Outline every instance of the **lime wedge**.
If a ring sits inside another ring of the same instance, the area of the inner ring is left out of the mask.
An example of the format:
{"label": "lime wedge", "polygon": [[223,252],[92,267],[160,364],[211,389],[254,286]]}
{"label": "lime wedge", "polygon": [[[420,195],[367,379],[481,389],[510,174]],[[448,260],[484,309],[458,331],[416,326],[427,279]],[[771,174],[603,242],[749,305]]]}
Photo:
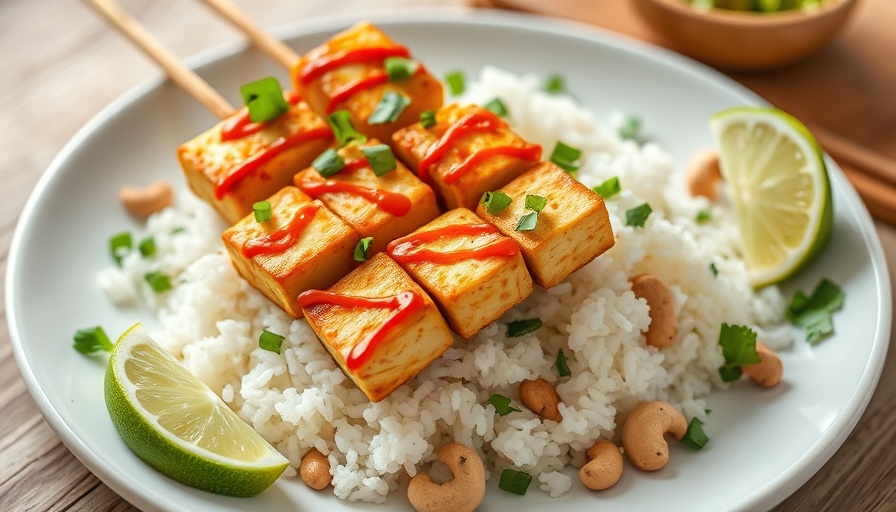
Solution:
{"label": "lime wedge", "polygon": [[805,267],[823,248],[830,235],[832,224],[832,199],[826,168],[819,145],[806,127],[789,114],[774,108],[740,107],[718,112],[711,119],[710,125],[719,148],[720,166],[735,212],[751,282],[756,287],[781,281]]}
{"label": "lime wedge", "polygon": [[138,456],[160,472],[184,484],[215,493],[233,496],[252,496],[266,489],[276,480],[288,465],[288,460],[243,421],[216,395],[173,357],[153,341],[140,324],[136,324],[121,336],[114,347],[105,376],[105,401],[113,423],[124,441]]}

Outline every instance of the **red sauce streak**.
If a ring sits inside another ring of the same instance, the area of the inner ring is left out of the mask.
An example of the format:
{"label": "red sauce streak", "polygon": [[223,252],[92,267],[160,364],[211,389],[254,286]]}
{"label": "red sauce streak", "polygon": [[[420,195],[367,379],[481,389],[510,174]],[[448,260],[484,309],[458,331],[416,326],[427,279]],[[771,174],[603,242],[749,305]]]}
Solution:
{"label": "red sauce streak", "polygon": [[245,257],[252,258],[258,255],[267,255],[280,254],[295,245],[303,230],[313,219],[320,208],[319,204],[309,203],[300,207],[288,225],[259,238],[249,240],[243,247],[242,251]]}
{"label": "red sauce streak", "polygon": [[482,110],[465,115],[449,127],[439,140],[430,147],[418,167],[418,176],[426,181],[428,177],[429,168],[443,158],[454,146],[462,136],[470,133],[481,132],[492,132],[507,125],[496,115],[488,111]]}
{"label": "red sauce streak", "polygon": [[300,72],[299,80],[302,85],[306,85],[329,71],[345,65],[374,60],[379,60],[391,57],[399,57],[410,58],[410,52],[404,46],[396,46],[388,48],[378,47],[359,48],[322,56],[306,63]]}
{"label": "red sauce streak", "polygon": [[470,259],[483,259],[491,257],[512,257],[520,252],[519,246],[512,240],[508,238],[502,238],[494,243],[470,249],[464,249],[447,252],[440,252],[429,249],[421,249],[420,245],[443,238],[467,236],[477,236],[487,234],[499,234],[498,230],[490,224],[477,224],[473,225],[452,225],[432,230],[409,235],[393,241],[388,244],[387,249],[388,254],[400,263],[429,262],[444,264],[451,264]]}
{"label": "red sauce streak", "polygon": [[[296,184],[310,196],[316,198],[325,193],[336,193],[341,192],[359,196],[376,205],[380,209],[397,217],[405,216],[411,210],[412,206],[410,199],[403,195],[386,190],[364,187],[348,182],[334,180],[318,181],[305,180]],[[343,172],[356,170],[365,167],[369,167],[369,162],[365,159],[357,159],[347,162]]]}
{"label": "red sauce streak", "polygon": [[[236,140],[256,133],[266,127],[269,122],[254,123],[250,121],[248,108],[243,106],[237,114],[227,119],[222,127],[221,134],[221,141],[224,142]],[[287,92],[286,99],[289,104],[295,106],[302,100],[301,96],[294,92]]]}
{"label": "red sauce streak", "polygon": [[445,175],[444,180],[446,184],[452,184],[458,181],[461,177],[469,172],[484,161],[494,156],[507,156],[533,162],[540,160],[542,149],[540,145],[527,145],[522,147],[512,146],[506,146],[486,148],[480,150],[467,157],[463,162],[453,165]]}
{"label": "red sauce streak", "polygon": [[310,140],[317,139],[332,139],[333,135],[329,127],[322,127],[292,135],[288,137],[280,137],[272,143],[233,168],[230,173],[219,181],[215,188],[215,198],[221,200],[240,181],[283,152]]}
{"label": "red sauce streak", "polygon": [[377,328],[359,343],[349,349],[347,354],[343,352],[348,370],[356,370],[365,364],[370,358],[375,350],[390,331],[407,319],[412,314],[422,309],[425,304],[420,294],[412,291],[404,291],[394,296],[377,298],[354,297],[323,290],[308,290],[297,297],[296,304],[301,308],[305,308],[319,304],[329,304],[349,308],[372,308],[387,309],[391,311],[390,316]]}
{"label": "red sauce streak", "polygon": [[365,78],[354,82],[349,83],[335,90],[328,103],[326,113],[329,114],[335,111],[340,104],[360,91],[378,86],[387,83],[389,78],[385,71],[379,71],[371,74]]}

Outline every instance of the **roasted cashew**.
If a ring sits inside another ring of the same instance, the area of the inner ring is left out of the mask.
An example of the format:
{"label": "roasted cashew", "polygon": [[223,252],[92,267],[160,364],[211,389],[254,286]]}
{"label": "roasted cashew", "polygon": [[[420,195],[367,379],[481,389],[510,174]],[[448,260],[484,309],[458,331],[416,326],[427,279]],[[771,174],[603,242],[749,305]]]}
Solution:
{"label": "roasted cashew", "polygon": [[417,512],[472,512],[483,500],[485,493],[485,470],[482,460],[473,449],[458,443],[451,443],[440,448],[436,457],[448,466],[454,476],[453,480],[440,485],[433,482],[428,474],[418,474],[411,479],[408,489],[408,499]]}
{"label": "roasted cashew", "polygon": [[660,348],[666,348],[674,342],[678,332],[678,322],[675,311],[674,298],[671,291],[663,281],[654,275],[644,274],[632,278],[632,290],[636,297],[645,299],[650,309],[651,322],[646,335],[647,344]]}
{"label": "roasted cashew", "polygon": [[605,440],[596,442],[593,446],[587,450],[586,455],[590,461],[580,469],[580,478],[586,487],[592,490],[605,490],[616,484],[622,475],[623,467],[623,460],[619,447],[610,441]]}
{"label": "roasted cashew", "polygon": [[119,191],[119,199],[122,204],[130,213],[139,218],[144,219],[148,217],[152,214],[160,211],[167,207],[171,204],[173,195],[171,186],[165,181],[159,180],[146,187],[124,186]]}
{"label": "roasted cashew", "polygon": [[783,371],[783,365],[779,356],[769,348],[760,342],[756,342],[756,350],[761,360],[759,363],[742,366],[742,371],[756,382],[759,386],[768,388],[776,385],[780,382]]}
{"label": "roasted cashew", "polygon": [[685,175],[686,184],[691,196],[703,196],[712,201],[716,200],[717,187],[722,178],[720,170],[718,153],[714,150],[702,150],[694,154],[689,161]]}
{"label": "roasted cashew", "polygon": [[659,470],[667,464],[669,456],[668,444],[664,438],[664,434],[669,433],[679,440],[685,435],[688,425],[683,415],[667,403],[656,401],[641,403],[630,413],[623,427],[622,434],[622,439],[625,452],[631,462],[640,469],[648,471]]}
{"label": "roasted cashew", "polygon": [[544,419],[560,422],[562,417],[559,411],[559,404],[561,400],[559,395],[552,385],[542,378],[534,380],[526,380],[520,383],[520,396],[522,401],[530,410]]}
{"label": "roasted cashew", "polygon": [[330,466],[328,458],[315,448],[311,448],[302,459],[300,470],[300,474],[304,482],[310,487],[317,490],[321,490],[327,487],[331,482]]}

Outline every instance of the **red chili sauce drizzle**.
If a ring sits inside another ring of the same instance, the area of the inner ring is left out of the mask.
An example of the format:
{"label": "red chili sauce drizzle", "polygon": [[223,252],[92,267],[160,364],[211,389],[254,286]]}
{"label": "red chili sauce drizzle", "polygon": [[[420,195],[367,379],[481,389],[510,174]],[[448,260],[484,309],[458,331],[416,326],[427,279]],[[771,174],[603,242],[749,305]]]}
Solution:
{"label": "red chili sauce drizzle", "polygon": [[[221,130],[221,141],[224,142],[236,140],[253,134],[263,129],[268,123],[266,122],[254,123],[250,121],[248,108],[242,107],[238,113],[225,121]],[[302,100],[301,96],[291,91],[286,93],[286,100],[290,105],[295,106]]]}
{"label": "red chili sauce drizzle", "polygon": [[401,263],[428,262],[443,264],[451,264],[470,259],[483,259],[491,257],[512,257],[520,252],[519,246],[511,239],[503,237],[495,242],[490,244],[470,249],[464,249],[447,252],[440,252],[429,249],[420,248],[420,245],[442,238],[476,236],[487,234],[499,234],[498,229],[489,224],[468,224],[464,225],[452,225],[405,236],[389,243],[387,247],[387,253],[397,261]]}
{"label": "red chili sauce drizzle", "polygon": [[[364,187],[349,182],[333,180],[315,181],[305,179],[296,185],[314,199],[324,194],[341,192],[359,196],[376,205],[380,209],[392,215],[399,217],[406,215],[411,210],[412,206],[410,199],[403,195],[386,190]],[[363,158],[348,161],[341,172],[352,172],[365,167],[369,167],[369,161]]]}
{"label": "red chili sauce drizzle", "polygon": [[358,344],[350,348],[347,353],[343,352],[348,370],[356,370],[365,364],[370,358],[375,350],[390,331],[399,325],[414,313],[422,309],[425,304],[421,295],[413,291],[403,291],[394,296],[377,298],[354,297],[328,291],[316,290],[308,290],[297,297],[296,302],[299,308],[306,308],[319,304],[329,304],[349,308],[377,308],[390,310],[391,314],[383,323]]}
{"label": "red chili sauce drizzle", "polygon": [[[428,181],[430,167],[441,160],[456,145],[460,138],[467,134],[479,132],[492,132],[506,127],[506,123],[493,113],[484,110],[467,114],[451,125],[437,142],[430,147],[418,167],[418,176],[425,181]],[[484,160],[491,157],[501,155],[513,157],[535,162],[541,158],[541,147],[537,145],[527,145],[522,147],[510,146],[493,147],[480,150],[467,157],[463,162],[453,165],[445,175],[443,180],[448,184],[454,183]]]}
{"label": "red chili sauce drizzle", "polygon": [[399,57],[410,58],[410,53],[406,47],[400,46],[387,47],[389,48],[379,47],[358,48],[339,52],[332,54],[327,54],[305,63],[299,74],[299,81],[302,85],[306,85],[331,70],[350,64],[359,63],[367,61],[384,59],[390,57]]}
{"label": "red chili sauce drizzle", "polygon": [[333,139],[332,130],[328,127],[320,127],[286,137],[281,137],[248,158],[238,165],[234,166],[230,173],[218,181],[215,188],[215,198],[221,200],[240,181],[283,152],[310,140],[317,139]]}
{"label": "red chili sauce drizzle", "polygon": [[252,258],[258,255],[266,255],[281,254],[294,245],[307,225],[311,222],[320,208],[319,204],[309,203],[299,208],[293,218],[288,225],[259,238],[251,239],[243,246],[242,251],[245,257]]}
{"label": "red chili sauce drizzle", "polygon": [[[361,91],[375,87],[389,82],[389,76],[384,70],[377,70],[372,72],[366,77],[354,82],[351,82],[335,90],[331,96],[326,110],[327,114],[334,112],[340,104],[347,100],[354,95]],[[421,74],[426,72],[422,65],[418,65],[415,75]]]}

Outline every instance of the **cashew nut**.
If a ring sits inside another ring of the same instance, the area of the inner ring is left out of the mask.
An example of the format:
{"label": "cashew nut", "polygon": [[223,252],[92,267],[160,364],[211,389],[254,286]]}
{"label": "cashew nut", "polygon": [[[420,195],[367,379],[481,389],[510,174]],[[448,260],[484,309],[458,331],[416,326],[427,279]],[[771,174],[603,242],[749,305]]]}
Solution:
{"label": "cashew nut", "polygon": [[605,490],[616,484],[622,475],[623,467],[623,460],[619,447],[610,441],[596,441],[592,447],[587,450],[586,455],[590,461],[581,468],[580,477],[585,486],[592,490]]}
{"label": "cashew nut", "polygon": [[311,448],[302,459],[300,470],[300,474],[304,482],[310,487],[317,490],[321,490],[327,487],[331,482],[330,466],[328,458],[315,448]]}
{"label": "cashew nut", "polygon": [[119,199],[123,206],[133,215],[141,219],[145,219],[154,213],[158,212],[167,207],[171,204],[173,195],[171,186],[165,181],[159,180],[146,187],[124,186],[119,191]]}
{"label": "cashew nut", "polygon": [[559,395],[552,385],[542,378],[534,380],[526,380],[520,383],[520,397],[524,404],[533,412],[542,418],[558,422],[563,419],[559,411],[559,403],[562,401]]}
{"label": "cashew nut", "polygon": [[683,415],[667,403],[656,401],[641,403],[630,413],[623,427],[622,434],[622,439],[625,452],[632,463],[641,470],[654,471],[662,468],[667,464],[669,456],[668,446],[663,434],[670,433],[679,441],[687,431],[687,422]]}
{"label": "cashew nut", "polygon": [[759,363],[742,366],[742,371],[756,382],[759,386],[768,388],[776,385],[780,382],[783,371],[783,365],[779,356],[772,350],[760,342],[756,342],[756,350],[761,360]]}
{"label": "cashew nut", "polygon": [[720,170],[718,153],[714,150],[703,150],[694,154],[689,161],[685,175],[685,178],[688,190],[692,196],[703,196],[712,201],[716,199],[717,187],[722,178]]}
{"label": "cashew nut", "polygon": [[646,335],[647,344],[660,348],[666,348],[674,342],[678,332],[678,323],[674,306],[674,299],[671,291],[665,283],[654,275],[645,274],[632,278],[632,290],[637,297],[645,299],[650,309],[651,322]]}
{"label": "cashew nut", "polygon": [[436,457],[448,466],[454,476],[453,480],[440,485],[433,482],[428,474],[418,474],[411,479],[408,489],[408,499],[417,512],[472,512],[483,500],[485,493],[485,470],[482,460],[473,449],[458,443],[451,443],[440,448]]}

